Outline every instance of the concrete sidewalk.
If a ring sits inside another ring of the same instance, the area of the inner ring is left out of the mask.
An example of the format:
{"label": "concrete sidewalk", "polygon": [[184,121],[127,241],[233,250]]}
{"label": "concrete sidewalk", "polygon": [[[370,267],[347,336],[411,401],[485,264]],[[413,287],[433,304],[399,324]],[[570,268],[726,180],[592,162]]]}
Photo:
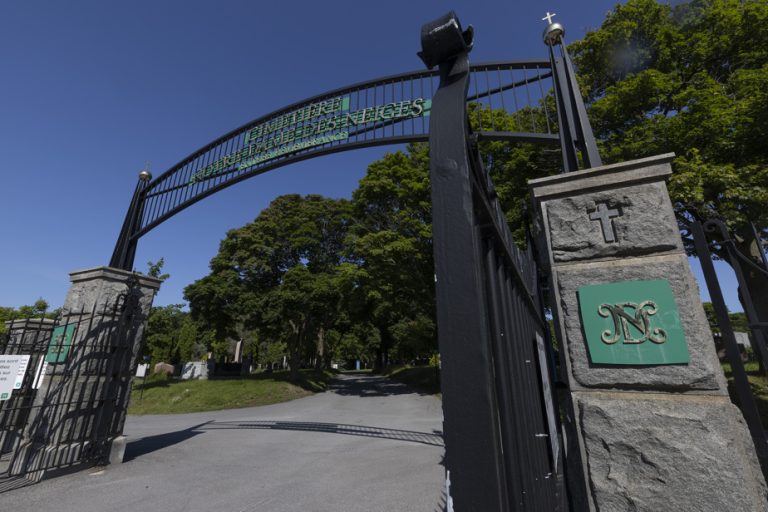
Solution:
{"label": "concrete sidewalk", "polygon": [[194,511],[250,512],[345,511],[376,512],[434,512],[442,510],[444,482],[441,403],[436,397],[419,395],[403,385],[372,375],[341,375],[328,392],[285,403],[261,407],[192,414],[129,417],[124,431],[129,439],[124,463],[51,479],[32,486],[0,494],[0,510],[17,512]]}

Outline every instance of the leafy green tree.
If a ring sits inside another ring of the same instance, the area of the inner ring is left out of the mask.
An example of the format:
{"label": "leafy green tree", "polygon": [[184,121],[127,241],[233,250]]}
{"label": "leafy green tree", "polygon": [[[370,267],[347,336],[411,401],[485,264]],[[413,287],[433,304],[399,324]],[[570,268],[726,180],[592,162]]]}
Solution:
{"label": "leafy green tree", "polygon": [[324,360],[324,333],[332,327],[339,313],[341,301],[339,293],[345,273],[343,248],[350,217],[349,201],[328,199],[317,195],[285,195],[277,198],[250,224],[228,232],[211,264],[211,274],[185,288],[185,296],[190,302],[193,315],[215,327],[218,338],[231,337],[238,323],[257,330],[262,341],[284,343],[289,356],[291,371],[295,374],[303,361],[312,358],[319,350]]}
{"label": "leafy green tree", "polygon": [[[751,332],[746,315],[742,312],[734,312],[736,313],[729,312],[728,314],[731,326],[735,332]],[[709,302],[702,303],[708,322],[713,333],[717,333],[721,332],[715,313],[713,304]]]}
{"label": "leafy green tree", "polygon": [[257,360],[260,365],[272,367],[272,366],[280,363],[287,354],[287,345],[283,342],[265,341],[258,344],[259,346]]}
{"label": "leafy green tree", "polygon": [[174,304],[162,307],[153,307],[149,316],[145,341],[144,353],[151,356],[152,360],[156,362],[162,361],[174,364],[200,359],[203,354],[207,352],[206,339],[206,333],[192,319],[189,313],[182,311],[183,305],[179,304]]}
{"label": "leafy green tree", "polygon": [[165,263],[164,261],[164,257],[162,257],[156,262],[151,261],[147,262],[148,270],[147,275],[164,281],[170,278],[170,274],[166,273],[162,273],[162,269]]}
{"label": "leafy green tree", "polygon": [[54,319],[58,317],[60,309],[49,311],[49,303],[40,297],[33,305],[23,305],[17,309],[10,307],[0,307],[0,334],[5,332],[5,322],[12,321],[17,319],[36,318],[41,318]]}
{"label": "leafy green tree", "polygon": [[[768,222],[768,147],[764,142],[768,133],[768,31],[762,29],[768,22],[768,4],[763,0],[694,0],[673,6],[649,0],[629,0],[609,13],[601,27],[569,46],[577,65],[580,83],[589,104],[589,115],[605,162],[610,163],[668,152],[676,152],[669,189],[676,210],[681,218],[722,218],[736,234],[735,240],[744,257],[759,262],[759,250],[768,235],[764,229],[759,234],[760,242],[751,235],[749,220],[765,228]],[[748,280],[747,286],[758,308],[760,321],[768,321],[768,279],[745,262],[742,266]]]}
{"label": "leafy green tree", "polygon": [[359,266],[358,277],[360,298],[357,302],[357,318],[370,322],[379,332],[380,344],[375,362],[377,367],[386,366],[391,348],[396,348],[397,336],[404,331],[392,328],[419,319],[422,336],[429,340],[428,345],[436,346],[434,319],[434,271],[431,236],[431,211],[428,150],[425,144],[411,144],[407,151],[388,154],[370,165],[367,173],[353,194],[354,214],[355,222],[350,230],[348,245],[354,259]]}
{"label": "leafy green tree", "polygon": [[25,305],[20,307],[17,313],[17,318],[25,318],[40,317],[44,316],[48,309],[50,305],[44,299],[40,298],[32,305]]}
{"label": "leafy green tree", "polygon": [[678,154],[670,189],[677,207],[700,217],[723,216],[736,226],[745,220],[765,222],[768,218],[763,206],[768,199],[768,154],[760,142],[768,133],[768,40],[764,31],[755,29],[768,20],[768,3],[752,0],[698,0],[672,7],[649,0],[632,0],[610,12],[600,29],[570,46],[578,66],[579,76],[590,105],[590,117],[604,157],[608,163],[673,151]]}
{"label": "leafy green tree", "polygon": [[[562,159],[559,147],[546,146],[529,143],[511,143],[504,141],[484,141],[479,144],[479,151],[482,156],[484,166],[491,176],[494,186],[514,239],[520,246],[526,246],[529,226],[528,205],[530,200],[528,193],[528,181],[534,179],[556,174],[562,168]],[[475,103],[468,104],[468,115],[472,130],[478,130],[482,127],[492,126],[496,128],[502,127],[507,130],[537,132],[548,125],[555,133],[558,127],[547,115],[556,112],[554,98],[551,91],[542,100],[540,105],[527,107],[512,113],[507,113],[500,109],[494,110]]]}

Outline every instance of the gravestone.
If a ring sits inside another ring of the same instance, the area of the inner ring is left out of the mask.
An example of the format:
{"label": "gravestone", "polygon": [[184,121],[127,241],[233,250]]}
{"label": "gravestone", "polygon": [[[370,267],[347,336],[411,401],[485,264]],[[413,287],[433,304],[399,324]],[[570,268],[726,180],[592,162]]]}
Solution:
{"label": "gravestone", "polygon": [[198,362],[190,362],[184,363],[182,370],[181,377],[182,380],[200,379],[208,379],[208,366],[207,362],[196,361]]}
{"label": "gravestone", "polygon": [[167,375],[172,376],[175,371],[175,366],[168,363],[163,362],[159,362],[154,365],[154,373],[164,373]]}
{"label": "gravestone", "polygon": [[768,511],[766,486],[749,433],[740,411],[731,403],[695,281],[689,267],[665,183],[671,171],[669,154],[530,181],[529,185],[536,210],[541,254],[548,254],[553,312],[560,342],[560,363],[569,388],[569,418],[576,436],[569,443],[569,460],[577,463],[572,469],[584,474],[587,488],[573,489],[581,508],[592,510],[686,510],[709,511],[737,510]]}

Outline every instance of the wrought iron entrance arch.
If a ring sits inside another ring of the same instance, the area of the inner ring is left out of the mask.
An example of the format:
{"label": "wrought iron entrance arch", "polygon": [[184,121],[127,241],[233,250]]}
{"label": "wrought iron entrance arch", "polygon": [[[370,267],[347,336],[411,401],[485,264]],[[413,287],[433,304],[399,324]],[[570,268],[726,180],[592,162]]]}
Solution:
{"label": "wrought iron entrance arch", "polygon": [[[326,92],[259,117],[200,148],[154,180],[147,173],[140,177],[110,265],[130,271],[139,238],[174,215],[206,197],[253,176],[305,159],[365,147],[423,141],[430,145],[437,333],[441,360],[441,382],[449,498],[459,510],[567,510],[568,500],[563,481],[564,456],[555,396],[552,389],[553,356],[540,287],[541,279],[530,241],[525,252],[516,246],[477,142],[488,140],[550,144],[561,147],[563,173],[602,164],[563,40],[563,27],[550,22],[543,36],[549,48],[549,61],[507,61],[470,65],[468,55],[472,47],[473,29],[463,30],[454,12],[423,25],[420,55],[428,70],[389,76]],[[582,488],[584,482],[573,476],[573,485]]]}
{"label": "wrought iron entrance arch", "polygon": [[[428,141],[432,97],[439,86],[439,71],[425,70],[388,76],[329,91],[271,112],[225,134],[197,150],[154,179],[146,172],[141,173],[110,262],[111,267],[132,270],[138,239],[173,216],[206,197],[251,177],[300,161],[325,155],[367,147]],[[555,86],[550,61],[528,60],[524,61],[504,61],[475,64],[470,67],[471,80],[466,100],[474,105],[477,140],[499,140],[560,145],[555,113],[549,110],[544,99]],[[544,120],[534,115],[534,107],[544,107]],[[500,110],[508,115],[483,115],[484,110]]]}

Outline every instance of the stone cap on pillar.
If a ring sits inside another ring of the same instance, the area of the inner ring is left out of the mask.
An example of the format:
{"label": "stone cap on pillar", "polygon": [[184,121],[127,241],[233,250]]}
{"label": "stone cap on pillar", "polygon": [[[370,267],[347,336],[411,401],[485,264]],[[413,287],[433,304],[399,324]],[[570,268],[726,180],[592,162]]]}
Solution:
{"label": "stone cap on pillar", "polygon": [[160,279],[138,273],[110,267],[104,266],[75,271],[70,273],[70,280],[73,284],[85,281],[97,279],[102,279],[118,281],[124,281],[129,278],[134,277],[138,279],[140,286],[153,289],[159,289],[162,282]]}
{"label": "stone cap on pillar", "polygon": [[537,237],[542,254],[550,253],[550,260],[544,265],[631,257],[672,252],[683,254],[683,247],[678,225],[665,183],[672,172],[670,163],[674,156],[673,152],[661,155],[533,180],[529,183],[536,219],[536,232],[545,236]]}
{"label": "stone cap on pillar", "polygon": [[33,330],[40,330],[54,327],[56,322],[55,319],[35,317],[30,318],[18,319],[3,322],[6,328],[6,329],[13,330],[20,329]]}
{"label": "stone cap on pillar", "polygon": [[660,155],[597,167],[575,172],[567,173],[531,180],[528,183],[534,201],[565,195],[570,195],[608,187],[615,188],[619,186],[663,180],[672,174],[670,163],[675,156],[674,152]]}

